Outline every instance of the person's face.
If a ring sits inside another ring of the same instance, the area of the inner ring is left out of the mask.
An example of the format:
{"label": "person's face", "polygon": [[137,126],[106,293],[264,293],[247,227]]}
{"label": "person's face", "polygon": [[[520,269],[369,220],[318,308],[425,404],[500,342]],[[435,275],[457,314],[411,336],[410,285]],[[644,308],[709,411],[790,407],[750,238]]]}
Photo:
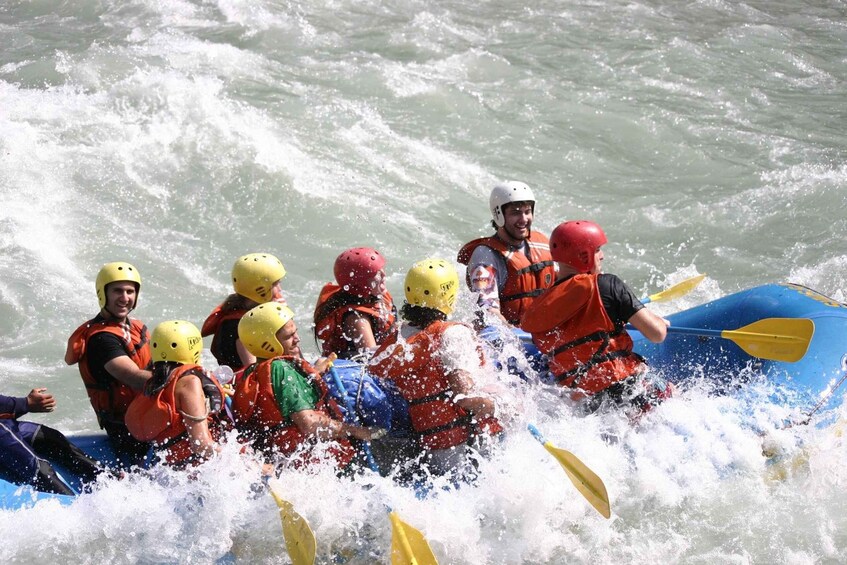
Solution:
{"label": "person's face", "polygon": [[298,357],[302,357],[300,348],[299,347],[300,340],[295,322],[293,320],[289,320],[284,326],[277,331],[276,336],[277,339],[283,348],[283,354]]}
{"label": "person's face", "polygon": [[505,205],[503,209],[505,222],[503,227],[507,235],[514,241],[522,241],[529,237],[533,218],[533,207],[531,203],[527,202],[522,202],[518,203],[512,203]]}
{"label": "person's face", "polygon": [[604,254],[602,248],[598,247],[595,252],[594,257],[594,267],[592,271],[593,274],[598,274],[602,272],[602,263],[604,259]]}
{"label": "person's face", "polygon": [[106,302],[105,309],[113,316],[120,318],[126,318],[135,306],[137,297],[136,285],[128,281],[120,281],[111,283],[106,286]]}
{"label": "person's face", "polygon": [[273,284],[271,288],[272,297],[271,301],[276,302],[285,303],[283,296],[281,285],[281,278]]}

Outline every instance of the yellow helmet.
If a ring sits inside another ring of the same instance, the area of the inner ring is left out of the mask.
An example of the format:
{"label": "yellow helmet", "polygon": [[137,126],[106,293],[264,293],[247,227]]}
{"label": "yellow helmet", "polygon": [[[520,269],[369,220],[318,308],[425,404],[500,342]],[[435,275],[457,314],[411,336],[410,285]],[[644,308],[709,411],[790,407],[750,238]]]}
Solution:
{"label": "yellow helmet", "polygon": [[277,331],[294,318],[294,314],[288,306],[274,302],[268,302],[255,307],[245,314],[238,323],[238,337],[247,350],[256,357],[260,359],[266,359],[285,354],[284,349],[276,337]]}
{"label": "yellow helmet", "polygon": [[233,286],[236,293],[261,304],[272,300],[272,288],[274,284],[285,276],[286,272],[284,266],[278,258],[268,253],[251,253],[238,258],[233,266],[232,273]]}
{"label": "yellow helmet", "polygon": [[95,285],[100,308],[104,308],[107,302],[106,295],[106,287],[109,283],[126,281],[135,283],[136,289],[136,302],[135,306],[137,306],[138,294],[140,292],[141,278],[136,268],[132,265],[126,262],[112,262],[103,266],[98,273],[96,278]]}
{"label": "yellow helmet", "polygon": [[162,322],[156,326],[152,333],[151,340],[151,354],[153,362],[168,361],[186,364],[199,364],[201,351],[203,347],[202,337],[197,327],[189,322],[180,320]]}
{"label": "yellow helmet", "polygon": [[404,286],[406,299],[409,304],[436,309],[447,315],[452,312],[457,295],[459,285],[457,272],[453,266],[445,260],[436,258],[430,258],[415,263],[406,275]]}

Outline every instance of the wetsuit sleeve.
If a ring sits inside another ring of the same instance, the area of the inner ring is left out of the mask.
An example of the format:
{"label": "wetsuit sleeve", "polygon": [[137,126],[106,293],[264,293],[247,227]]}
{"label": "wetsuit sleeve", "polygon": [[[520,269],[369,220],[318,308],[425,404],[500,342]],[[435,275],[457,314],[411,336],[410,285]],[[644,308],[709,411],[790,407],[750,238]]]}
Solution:
{"label": "wetsuit sleeve", "polygon": [[27,397],[13,397],[0,395],[0,414],[7,415],[12,415],[14,419],[28,413],[27,402]]}
{"label": "wetsuit sleeve", "polygon": [[644,307],[644,306],[631,290],[620,278],[613,274],[600,274],[598,278],[598,285],[601,299],[609,317],[616,326],[624,326],[632,316]]}
{"label": "wetsuit sleeve", "polygon": [[318,394],[306,378],[290,364],[281,360],[272,362],[271,371],[271,381],[277,404],[284,419],[289,421],[291,414],[296,412],[315,409],[318,399]]}

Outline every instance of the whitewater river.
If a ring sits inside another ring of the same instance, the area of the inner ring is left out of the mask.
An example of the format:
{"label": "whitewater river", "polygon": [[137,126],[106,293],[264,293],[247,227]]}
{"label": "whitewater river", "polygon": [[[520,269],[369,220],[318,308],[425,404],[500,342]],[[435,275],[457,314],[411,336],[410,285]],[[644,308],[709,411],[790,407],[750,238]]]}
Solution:
{"label": "whitewater river", "polygon": [[[388,289],[399,299],[405,272],[414,261],[436,255],[452,260],[464,241],[490,233],[487,194],[501,178],[527,181],[537,196],[535,228],[547,233],[567,218],[600,222],[609,237],[604,265],[645,296],[700,272],[707,280],[683,299],[650,307],[664,315],[756,285],[790,280],[842,301],[847,300],[847,5],[844,1],[563,1],[139,0],[2,0],[0,15],[0,393],[24,396],[34,386],[47,386],[60,400],[56,413],[31,417],[70,433],[94,432],[96,425],[76,369],[62,363],[67,336],[97,310],[93,280],[102,263],[126,259],[144,278],[137,315],[151,327],[168,318],[200,322],[229,291],[229,270],[238,255],[263,250],[280,256],[288,272],[283,284],[311,358],[318,354],[309,327],[318,290],[332,277],[332,261],[345,247],[373,245],[387,257]],[[843,510],[847,455],[838,424],[778,430],[794,408],[775,401],[768,383],[752,383],[743,396],[714,397],[705,385],[689,387],[634,426],[617,415],[574,416],[553,387],[502,380],[510,411],[506,440],[482,466],[478,485],[421,499],[383,478],[338,479],[327,469],[312,475],[283,473],[284,493],[316,531],[320,563],[387,563],[391,533],[385,503],[425,534],[442,564],[674,563],[819,564],[847,562],[847,519]],[[269,494],[251,491],[254,475],[229,451],[194,481],[168,473],[110,483],[69,507],[48,503],[17,512],[0,511],[0,538],[10,563],[288,563],[276,508]],[[604,520],[581,498],[552,458],[524,431],[527,422],[536,422],[555,444],[576,454],[605,481],[612,503],[612,519]],[[764,433],[797,464],[777,479],[761,449]],[[471,298],[463,293],[456,319],[472,318]],[[836,422],[844,409],[840,399],[834,412],[819,415]]]}

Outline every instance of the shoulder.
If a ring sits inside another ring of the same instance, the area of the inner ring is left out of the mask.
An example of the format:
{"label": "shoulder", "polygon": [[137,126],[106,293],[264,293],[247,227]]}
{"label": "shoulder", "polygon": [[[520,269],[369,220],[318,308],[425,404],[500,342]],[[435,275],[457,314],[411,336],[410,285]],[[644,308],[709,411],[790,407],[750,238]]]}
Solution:
{"label": "shoulder", "polygon": [[503,264],[505,260],[500,252],[486,245],[479,245],[473,252],[468,263],[469,268],[480,265],[493,266],[497,266]]}
{"label": "shoulder", "polygon": [[451,323],[445,326],[441,334],[446,338],[455,339],[475,339],[475,333],[472,328],[462,323]]}
{"label": "shoulder", "polygon": [[630,288],[621,278],[614,274],[608,273],[602,273],[598,275],[597,282],[601,295],[617,298],[626,297],[633,294]]}

